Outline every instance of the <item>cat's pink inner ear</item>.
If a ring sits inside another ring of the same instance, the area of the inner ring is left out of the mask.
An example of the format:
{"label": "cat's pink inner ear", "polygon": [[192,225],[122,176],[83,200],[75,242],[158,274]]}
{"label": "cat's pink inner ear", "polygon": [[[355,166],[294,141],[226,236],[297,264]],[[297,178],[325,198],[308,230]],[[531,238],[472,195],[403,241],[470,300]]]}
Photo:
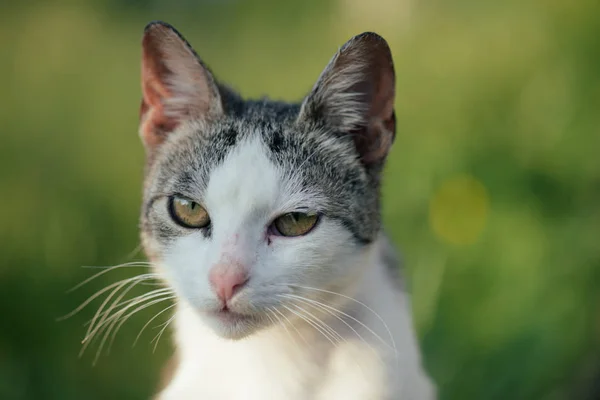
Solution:
{"label": "cat's pink inner ear", "polygon": [[147,148],[152,149],[159,145],[184,121],[192,118],[207,119],[214,116],[222,111],[221,101],[218,89],[211,74],[198,58],[187,42],[171,26],[161,23],[155,23],[146,28],[142,44],[142,100],[140,108],[140,134]]}
{"label": "cat's pink inner ear", "polygon": [[383,57],[384,60],[376,61],[377,69],[379,73],[374,77],[372,98],[368,115],[368,122],[364,131],[362,134],[363,138],[364,147],[360,148],[360,140],[354,140],[362,157],[363,162],[369,164],[385,158],[390,149],[395,136],[396,122],[394,109],[395,93],[395,78],[393,68],[389,68],[390,61],[387,57]]}
{"label": "cat's pink inner ear", "polygon": [[160,27],[152,27],[145,32],[142,44],[142,100],[140,110],[140,134],[144,142],[148,147],[152,148],[163,142],[168,132],[177,126],[177,121],[172,117],[170,118],[166,116],[164,102],[173,95],[167,87],[165,83],[167,78],[168,72],[162,61],[164,55],[160,48],[161,36]]}
{"label": "cat's pink inner ear", "polygon": [[165,84],[166,76],[161,77],[155,69],[155,63],[151,60],[143,60],[142,83],[142,91],[143,95],[140,110],[140,133],[145,144],[152,148],[162,143],[166,137],[168,133],[173,131],[179,123],[182,116],[175,113],[168,115],[165,104],[173,95],[171,91]]}
{"label": "cat's pink inner ear", "polygon": [[367,32],[350,39],[332,59],[303,103],[299,119],[315,119],[324,120],[334,129],[351,135],[362,162],[366,164],[378,163],[384,160],[393,142],[395,131],[394,99],[395,95],[395,76],[391,52],[385,40],[377,34]]}

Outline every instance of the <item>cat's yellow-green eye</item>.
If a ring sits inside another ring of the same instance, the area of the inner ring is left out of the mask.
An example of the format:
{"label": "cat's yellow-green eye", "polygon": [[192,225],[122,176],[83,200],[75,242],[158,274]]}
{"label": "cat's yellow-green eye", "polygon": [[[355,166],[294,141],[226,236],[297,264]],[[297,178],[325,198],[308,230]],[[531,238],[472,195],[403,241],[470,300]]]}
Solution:
{"label": "cat's yellow-green eye", "polygon": [[273,225],[275,232],[282,236],[289,237],[300,236],[308,233],[315,227],[318,221],[318,214],[308,214],[297,212],[292,212],[283,215],[274,220]]}
{"label": "cat's yellow-green eye", "polygon": [[175,222],[185,227],[192,228],[203,228],[208,226],[210,222],[210,218],[206,209],[199,204],[191,200],[181,197],[175,196],[170,198],[170,206],[169,206],[171,215]]}

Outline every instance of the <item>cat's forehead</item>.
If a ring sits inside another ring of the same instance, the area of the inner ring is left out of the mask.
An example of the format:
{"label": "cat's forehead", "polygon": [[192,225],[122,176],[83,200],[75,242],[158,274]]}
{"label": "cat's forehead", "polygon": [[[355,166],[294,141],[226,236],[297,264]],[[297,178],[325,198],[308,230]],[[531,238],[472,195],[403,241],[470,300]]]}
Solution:
{"label": "cat's forehead", "polygon": [[202,196],[206,205],[212,209],[218,209],[235,210],[240,214],[262,211],[268,213],[271,208],[275,207],[284,190],[286,180],[281,170],[269,159],[266,148],[258,136],[255,135],[243,138],[230,150],[223,160],[210,171],[207,178],[206,188]]}
{"label": "cat's forehead", "polygon": [[269,160],[271,166],[277,169],[282,177],[298,177],[304,186],[317,186],[328,177],[338,180],[355,180],[361,176],[361,171],[350,143],[325,134],[322,130],[309,128],[304,130],[292,124],[263,118],[237,118],[224,120],[208,125],[198,122],[187,123],[180,128],[161,149],[161,153],[147,179],[152,181],[163,191],[194,190],[205,191],[213,173],[221,174],[225,171],[236,170],[236,176],[252,175],[257,172],[259,166],[266,166],[258,160]]}

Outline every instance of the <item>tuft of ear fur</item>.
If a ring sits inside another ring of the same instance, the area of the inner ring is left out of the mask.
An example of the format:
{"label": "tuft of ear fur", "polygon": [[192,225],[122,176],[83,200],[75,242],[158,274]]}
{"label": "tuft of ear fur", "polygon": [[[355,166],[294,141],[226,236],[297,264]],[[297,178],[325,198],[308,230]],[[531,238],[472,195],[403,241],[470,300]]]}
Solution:
{"label": "tuft of ear fur", "polygon": [[167,23],[156,21],[148,24],[145,29],[142,42],[142,63],[141,74],[143,98],[141,103],[139,133],[148,151],[153,150],[165,140],[169,133],[173,132],[181,122],[192,119],[211,120],[223,114],[223,107],[218,87],[209,69],[204,65],[190,45],[177,30]]}
{"label": "tuft of ear fur", "polygon": [[395,116],[394,112],[395,76],[391,52],[387,43],[381,36],[371,32],[366,32],[352,38],[335,54],[302,104],[299,120],[324,121],[330,129],[340,133],[352,135],[357,150],[364,165],[380,164],[385,158],[395,137]]}

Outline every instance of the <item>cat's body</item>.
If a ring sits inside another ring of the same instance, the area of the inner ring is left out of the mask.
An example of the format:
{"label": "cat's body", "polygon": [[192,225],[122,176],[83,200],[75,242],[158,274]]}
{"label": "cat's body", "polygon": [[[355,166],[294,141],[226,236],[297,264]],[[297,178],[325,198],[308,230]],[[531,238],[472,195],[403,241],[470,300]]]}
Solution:
{"label": "cat's body", "polygon": [[395,133],[393,68],[387,43],[374,33],[357,36],[339,51],[302,104],[284,104],[266,100],[247,102],[220,84],[176,31],[164,23],[151,23],[145,31],[142,80],[144,92],[140,131],[149,155],[142,213],[142,239],[147,253],[177,297],[177,309],[173,324],[178,357],[171,377],[157,398],[161,400],[211,399],[280,399],[433,400],[436,392],[422,366],[407,295],[389,271],[397,268],[394,253],[381,228],[379,202],[380,174]]}

